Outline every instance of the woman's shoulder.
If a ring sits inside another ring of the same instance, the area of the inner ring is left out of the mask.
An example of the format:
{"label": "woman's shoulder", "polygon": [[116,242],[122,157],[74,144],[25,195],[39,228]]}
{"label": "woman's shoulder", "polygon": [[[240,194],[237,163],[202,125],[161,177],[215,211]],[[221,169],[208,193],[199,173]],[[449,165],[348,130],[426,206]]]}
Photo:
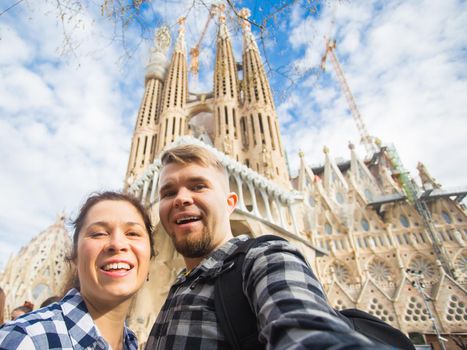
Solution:
{"label": "woman's shoulder", "polygon": [[9,349],[17,348],[21,349],[34,348],[44,348],[45,345],[49,346],[56,338],[62,346],[63,339],[67,334],[67,327],[64,318],[64,312],[63,307],[67,304],[67,300],[73,300],[74,294],[67,293],[67,295],[60,301],[49,305],[45,307],[20,316],[16,320],[5,323],[0,329],[0,348],[5,348]]}
{"label": "woman's shoulder", "polygon": [[0,348],[13,349],[28,349],[39,347],[34,344],[44,344],[44,342],[50,334],[58,333],[57,331],[60,327],[63,320],[61,309],[59,304],[53,304],[49,306],[21,316],[17,319],[13,321],[5,323],[0,329]]}

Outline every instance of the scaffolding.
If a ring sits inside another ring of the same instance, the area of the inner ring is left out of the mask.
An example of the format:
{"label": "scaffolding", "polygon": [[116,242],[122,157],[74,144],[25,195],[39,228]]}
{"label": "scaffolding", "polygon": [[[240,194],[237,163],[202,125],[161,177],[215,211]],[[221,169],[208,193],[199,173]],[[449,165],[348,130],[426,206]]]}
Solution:
{"label": "scaffolding", "polygon": [[437,233],[428,207],[425,201],[421,200],[418,187],[405,169],[401,161],[397,151],[393,145],[390,145],[386,147],[386,151],[387,157],[395,171],[393,172],[397,177],[408,202],[415,207],[416,210],[421,217],[425,228],[432,242],[434,252],[441,265],[447,274],[455,279],[454,270],[450,261],[446,258],[446,254]]}

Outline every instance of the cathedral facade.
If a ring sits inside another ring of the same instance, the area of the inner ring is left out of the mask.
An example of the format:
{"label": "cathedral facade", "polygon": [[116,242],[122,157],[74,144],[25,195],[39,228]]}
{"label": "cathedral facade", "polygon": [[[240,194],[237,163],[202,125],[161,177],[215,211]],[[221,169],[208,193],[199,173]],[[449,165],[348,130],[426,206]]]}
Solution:
{"label": "cathedral facade", "polygon": [[6,296],[5,320],[9,320],[12,309],[23,305],[25,301],[31,301],[34,305],[34,309],[37,309],[44,300],[51,296],[61,296],[70,275],[71,267],[65,259],[71,251],[72,243],[68,232],[65,226],[65,215],[57,215],[56,221],[50,226],[33,238],[26,246],[22,247],[16,256],[11,256],[6,265],[0,277],[0,287],[4,289]]}
{"label": "cathedral facade", "polygon": [[[217,32],[215,65],[212,92],[194,94],[189,91],[184,25],[182,20],[170,59],[167,55],[170,45],[170,35],[167,29],[158,29],[145,76],[145,88],[134,131],[124,189],[136,195],[151,211],[156,228],[155,247],[158,254],[151,264],[150,278],[134,302],[129,324],[141,340],[145,340],[176,275],[184,265],[182,257],[177,253],[159,222],[157,185],[160,164],[158,157],[163,150],[175,144],[194,143],[209,149],[217,155],[228,171],[231,190],[238,193],[240,203],[230,218],[234,235],[247,234],[254,237],[266,234],[275,234],[288,240],[301,251],[322,283],[332,306],[339,309],[356,307],[375,315],[411,336],[414,341],[433,343],[435,348],[439,348],[437,337],[448,338],[447,347],[456,349],[467,332],[467,289],[467,218],[465,206],[460,203],[467,193],[466,189],[446,190],[432,178],[423,164],[419,164],[420,186],[410,179],[403,167],[393,146],[380,144],[370,159],[360,159],[351,143],[348,161],[336,162],[327,148],[323,150],[323,166],[313,168],[307,165],[302,153],[297,177],[292,178],[289,173],[273,97],[257,44],[247,20],[242,22],[243,42],[241,63],[234,55],[225,17],[220,11]],[[0,281],[8,296],[7,304],[11,307],[21,305],[26,299],[38,304],[47,296],[60,293],[68,273],[64,258],[71,246],[61,216],[55,224],[37,237],[8,263]]]}
{"label": "cathedral facade", "polygon": [[[467,215],[461,202],[467,190],[445,191],[429,174],[423,164],[419,164],[421,188],[407,176],[394,147],[379,145],[371,159],[363,160],[357,156],[353,145],[349,144],[349,160],[337,164],[325,148],[323,167],[310,168],[305,162],[302,154],[298,177],[290,178],[271,89],[263,67],[263,63],[248,21],[242,20],[243,42],[241,63],[233,55],[232,44],[224,15],[220,12],[217,32],[215,64],[212,92],[197,94],[189,93],[184,24],[182,20],[170,60],[166,56],[170,41],[167,30],[158,30],[145,76],[145,92],[137,118],[131,148],[125,185],[126,189],[137,196],[151,209],[154,221],[158,222],[157,186],[159,167],[158,155],[166,148],[176,144],[195,143],[207,148],[218,155],[229,173],[231,189],[239,194],[239,203],[230,220],[234,235],[247,234],[253,237],[271,233],[287,239],[300,249],[323,284],[331,305],[338,309],[357,307],[370,313],[411,335],[415,341],[437,343],[436,336],[462,336],[467,331],[466,290],[467,275],[466,258]],[[144,340],[177,273],[184,264],[161,226],[157,225],[155,241],[158,254],[152,266],[150,280],[135,302],[131,324]],[[447,344],[456,348],[455,342],[450,338]]]}

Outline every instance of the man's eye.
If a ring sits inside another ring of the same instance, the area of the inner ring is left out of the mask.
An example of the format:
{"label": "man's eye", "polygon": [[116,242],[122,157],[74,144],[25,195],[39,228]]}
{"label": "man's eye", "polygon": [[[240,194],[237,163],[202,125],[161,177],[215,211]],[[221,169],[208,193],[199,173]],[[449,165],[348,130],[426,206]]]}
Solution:
{"label": "man's eye", "polygon": [[193,189],[196,191],[202,190],[206,188],[207,186],[204,184],[197,184],[193,186]]}
{"label": "man's eye", "polygon": [[170,197],[174,195],[176,193],[172,191],[166,191],[168,192],[164,192],[160,193],[160,197],[161,199],[164,198]]}

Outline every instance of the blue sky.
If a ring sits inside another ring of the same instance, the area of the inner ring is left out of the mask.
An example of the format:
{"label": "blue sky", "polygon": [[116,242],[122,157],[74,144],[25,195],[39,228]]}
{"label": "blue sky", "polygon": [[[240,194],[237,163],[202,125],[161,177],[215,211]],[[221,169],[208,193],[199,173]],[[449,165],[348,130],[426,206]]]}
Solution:
{"label": "blue sky", "polygon": [[[433,176],[447,187],[467,185],[466,129],[467,61],[467,3],[463,1],[401,1],[350,1],[302,1],[283,12],[270,22],[264,38],[264,55],[270,63],[270,77],[276,100],[276,107],[292,171],[298,167],[298,150],[304,150],[309,165],[323,162],[323,146],[328,146],[333,157],[349,158],[348,141],[358,144],[359,135],[329,62],[325,73],[318,69],[324,49],[324,34],[337,39],[337,54],[370,134],[395,144],[407,169],[416,176],[416,162],[423,161]],[[144,68],[151,43],[151,26],[165,22],[176,31],[176,19],[185,13],[193,1],[154,1],[141,7],[140,19],[149,26],[143,37],[137,26],[131,26],[125,31],[126,47],[118,40],[110,40],[119,28],[101,16],[100,9],[85,1],[79,15],[62,23],[57,20],[57,8],[49,1],[25,0],[0,17],[0,155],[2,162],[0,177],[0,267],[8,257],[54,221],[61,210],[73,216],[82,200],[93,190],[118,189],[122,186],[136,114],[143,94]],[[203,44],[199,80],[190,82],[191,90],[208,91],[211,87],[214,52],[215,27],[212,23]],[[208,10],[202,6],[194,6],[187,19],[187,48],[192,47],[204,25]],[[250,7],[254,21],[263,18],[283,2],[261,1],[240,1],[241,5]],[[236,25],[231,28],[237,60],[241,59],[241,38]],[[304,7],[304,3],[319,4],[317,13]],[[15,1],[6,0],[0,6],[0,13]],[[62,28],[72,40],[67,42]],[[362,156],[364,149],[359,144],[358,149]]]}

